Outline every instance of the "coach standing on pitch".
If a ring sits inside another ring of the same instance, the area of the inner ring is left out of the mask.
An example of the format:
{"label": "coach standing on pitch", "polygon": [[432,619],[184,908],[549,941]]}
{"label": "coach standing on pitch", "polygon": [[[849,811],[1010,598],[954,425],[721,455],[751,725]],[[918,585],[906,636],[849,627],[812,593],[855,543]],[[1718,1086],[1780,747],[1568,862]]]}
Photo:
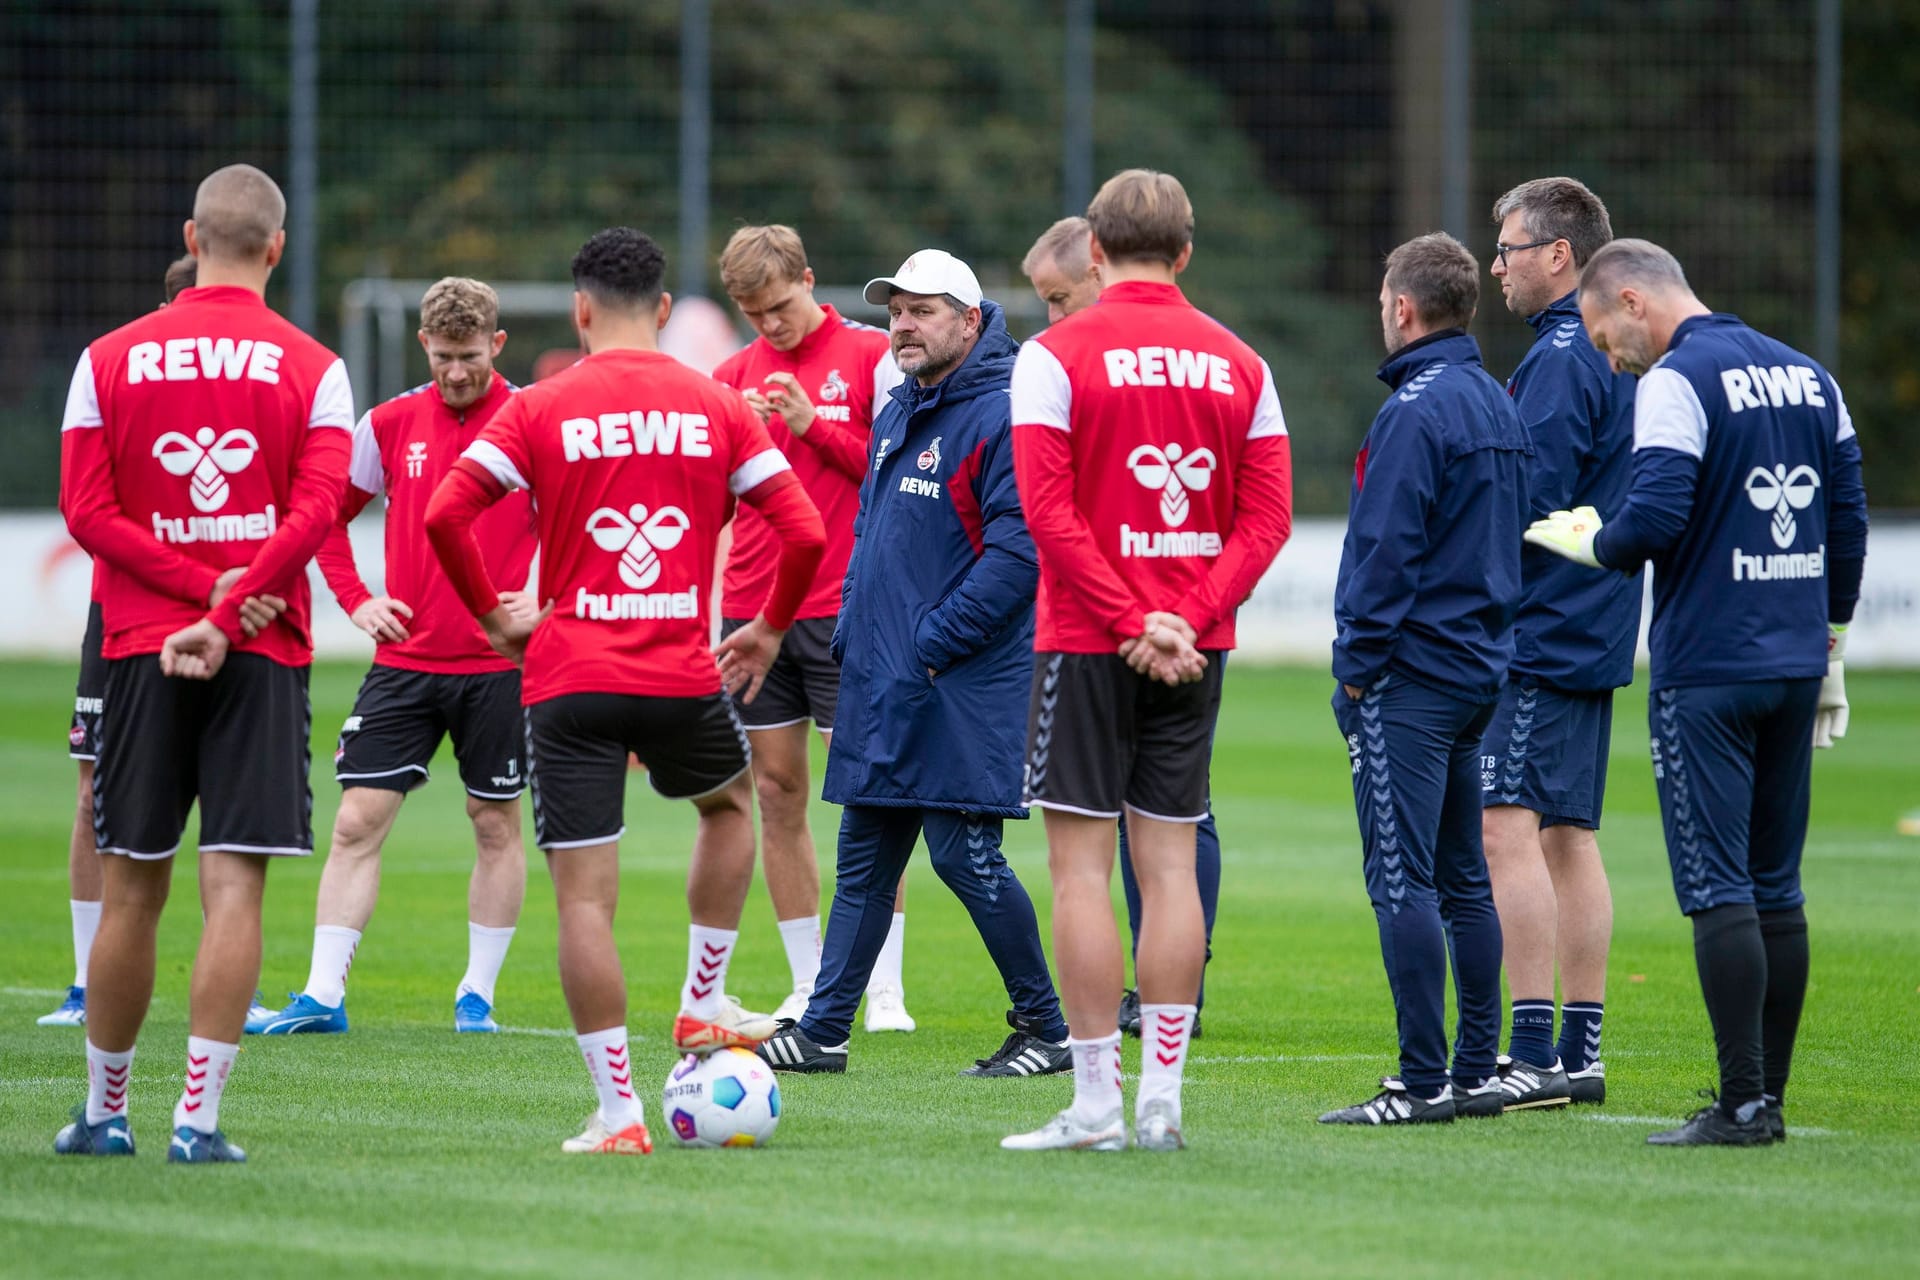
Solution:
{"label": "coach standing on pitch", "polygon": [[1181,1089],[1205,957],[1205,925],[1196,878],[1195,826],[1208,814],[1211,743],[1220,700],[1222,657],[1235,643],[1234,615],[1291,531],[1290,445],[1270,370],[1258,354],[1187,300],[1175,282],[1193,256],[1193,207],[1173,175],[1131,168],[1108,179],[1088,207],[1091,255],[1105,282],[1099,304],[1057,323],[1022,348],[1013,379],[1017,479],[1041,566],[1029,716],[1027,796],[1045,815],[1053,884],[1055,945],[1073,1033],[1074,1102],[1037,1130],[1002,1139],[1005,1149],[1119,1150],[1126,1146],[1117,1019],[1124,969],[1110,898],[1117,821],[1126,820],[1143,906],[1137,966],[1144,1052],[1135,1115],[1138,1145],[1161,1151],[1181,1148]]}
{"label": "coach standing on pitch", "polygon": [[[344,362],[265,306],[264,287],[285,246],[285,198],[266,173],[232,164],[202,181],[183,235],[198,264],[197,283],[167,306],[92,343],[76,368],[63,421],[62,507],[75,540],[100,562],[106,689],[95,783],[95,840],[104,858],[105,904],[90,963],[87,1103],[54,1142],[59,1154],[133,1154],[126,1116],[130,1063],[154,985],[156,933],[189,810],[199,801],[199,896],[205,920],[194,968],[184,1089],[174,1112],[170,1162],[239,1162],[246,1156],[217,1129],[220,1101],[236,1056],[261,958],[261,904],[269,858],[310,854],[309,728],[310,596],[305,567],[331,526],[346,483],[353,416]],[[243,616],[251,600],[271,593],[284,612],[262,628]]]}
{"label": "coach standing on pitch", "polygon": [[[1640,574],[1593,574],[1535,547],[1525,547],[1511,673],[1484,738],[1481,780],[1485,853],[1503,933],[1505,968],[1513,1002],[1509,1056],[1499,1064],[1506,1110],[1604,1102],[1604,1068],[1598,1057],[1612,913],[1611,895],[1597,840],[1606,783],[1614,689],[1631,683],[1642,599]],[[1535,450],[1527,481],[1532,516],[1584,505],[1615,509],[1626,494],[1631,456],[1633,378],[1612,371],[1581,328],[1576,286],[1581,267],[1612,237],[1607,208],[1593,192],[1572,178],[1550,177],[1523,183],[1503,195],[1492,208],[1500,237],[1491,273],[1500,281],[1508,307],[1539,335],[1506,385]],[[1564,996],[1558,1044],[1554,1040],[1555,960]]]}
{"label": "coach standing on pitch", "polygon": [[[840,683],[840,667],[830,652],[863,479],[867,475],[871,421],[897,378],[886,331],[848,320],[814,298],[815,279],[799,234],[791,226],[743,226],[734,232],[718,261],[721,284],[758,337],[714,369],[713,378],[742,391],[819,511],[828,534],[828,552],[757,697],[735,705],[752,745],[762,862],[793,984],[772,1015],[778,1020],[799,1019],[813,990],[820,963],[820,886],[817,856],[808,821],[808,720],[830,746]],[[779,554],[779,541],[767,520],[747,505],[737,509],[722,587],[722,635],[746,625],[767,595]],[[868,1001],[867,1030],[914,1030],[901,990],[900,953],[904,932],[904,914],[896,908],[888,938],[892,962]]]}
{"label": "coach standing on pitch", "polygon": [[[1471,254],[1449,235],[1434,233],[1406,242],[1389,255],[1380,300],[1388,357],[1378,375],[1392,389],[1356,456],[1348,528],[1336,587],[1333,709],[1347,743],[1364,850],[1364,869],[1398,1021],[1401,1071],[1373,1099],[1320,1116],[1322,1123],[1373,1125],[1452,1121],[1456,1114],[1500,1114],[1502,1094],[1496,1072],[1500,995],[1501,936],[1482,850],[1479,774],[1480,744],[1513,655],[1513,620],[1521,588],[1521,537],[1527,518],[1528,436],[1510,399],[1482,367],[1478,345],[1466,331],[1478,304],[1478,268]],[[1444,992],[1451,946],[1460,1021],[1450,1079],[1444,1024]]]}
{"label": "coach standing on pitch", "polygon": [[1644,240],[1619,240],[1598,251],[1581,275],[1581,311],[1590,339],[1616,370],[1642,374],[1635,402],[1635,474],[1624,505],[1604,523],[1592,507],[1557,512],[1531,526],[1526,539],[1587,566],[1636,572],[1647,559],[1654,563],[1650,722],[1655,775],[1678,902],[1693,923],[1696,963],[1719,1055],[1719,1098],[1674,1129],[1649,1136],[1654,1145],[1760,1145],[1786,1137],[1781,1110],[1810,967],[1800,863],[1808,820],[1812,749],[1845,734],[1848,711],[1840,663],[1865,564],[1867,522],[1860,450],[1839,386],[1814,360],[1699,302],[1672,254]]}
{"label": "coach standing on pitch", "polygon": [[842,668],[840,705],[824,783],[824,798],[843,805],[835,892],[816,987],[803,1017],[760,1046],[759,1054],[779,1071],[844,1072],[852,1017],[888,931],[897,884],[922,833],[935,871],[967,908],[1014,1004],[1003,1046],[961,1074],[1000,1077],[1052,1074],[1070,1068],[1066,1033],[1029,896],[1000,851],[1004,820],[1025,817],[1020,774],[1037,568],[1014,481],[1006,390],[1017,350],[998,305],[984,299],[971,267],[946,252],[929,248],[910,256],[895,275],[868,282],[865,297],[888,306],[893,359],[907,379],[893,388],[874,420],[871,465],[863,487],[832,649]]}

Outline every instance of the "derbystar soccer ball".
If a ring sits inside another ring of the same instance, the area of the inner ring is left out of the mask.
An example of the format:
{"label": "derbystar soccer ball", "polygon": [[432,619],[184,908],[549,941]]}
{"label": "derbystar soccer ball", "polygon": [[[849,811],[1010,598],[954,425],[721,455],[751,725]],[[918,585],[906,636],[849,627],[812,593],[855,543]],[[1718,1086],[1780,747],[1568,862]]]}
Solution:
{"label": "derbystar soccer ball", "polygon": [[663,1089],[662,1109],[670,1129],[681,1144],[690,1147],[755,1147],[767,1144],[777,1127],[781,1109],[780,1093],[772,1070],[751,1051],[729,1047],[704,1056],[688,1055],[671,1071]]}

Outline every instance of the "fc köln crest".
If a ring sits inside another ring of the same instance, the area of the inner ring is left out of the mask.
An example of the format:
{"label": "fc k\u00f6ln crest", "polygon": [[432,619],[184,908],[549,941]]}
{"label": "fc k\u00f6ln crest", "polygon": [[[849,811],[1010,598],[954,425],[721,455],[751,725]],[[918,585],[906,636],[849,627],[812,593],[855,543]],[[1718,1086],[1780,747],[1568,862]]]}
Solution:
{"label": "fc k\u00f6ln crest", "polygon": [[941,459],[940,449],[942,437],[936,436],[927,449],[922,451],[917,457],[917,468],[923,471],[936,471]]}

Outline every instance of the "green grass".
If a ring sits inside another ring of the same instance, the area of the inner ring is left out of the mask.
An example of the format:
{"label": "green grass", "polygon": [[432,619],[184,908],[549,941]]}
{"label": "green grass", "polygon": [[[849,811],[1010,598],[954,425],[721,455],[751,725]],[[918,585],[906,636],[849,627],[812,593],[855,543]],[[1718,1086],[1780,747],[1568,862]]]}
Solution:
{"label": "green grass", "polygon": [[[161,1160],[183,1049],[188,966],[197,934],[191,859],[184,857],[160,943],[159,986],[134,1073],[132,1120],[144,1151],[135,1161],[56,1161],[48,1143],[85,1086],[79,1034],[32,1026],[70,976],[64,857],[73,773],[59,751],[72,672],[54,664],[0,666],[0,1077],[0,1271],[10,1275],[625,1274],[800,1268],[823,1275],[987,1276],[1098,1268],[1143,1275],[1712,1274],[1894,1274],[1920,1251],[1920,1083],[1914,1067],[1920,1024],[1920,842],[1893,834],[1896,816],[1920,803],[1920,675],[1853,675],[1854,729],[1840,750],[1819,754],[1806,871],[1815,965],[1789,1110],[1794,1140],[1763,1151],[1651,1151],[1641,1139],[1713,1080],[1711,1041],[1659,838],[1639,692],[1621,698],[1606,831],[1617,909],[1606,1027],[1610,1098],[1604,1113],[1528,1114],[1428,1131],[1353,1132],[1314,1125],[1319,1111],[1360,1098],[1394,1062],[1390,1007],[1362,883],[1346,765],[1318,673],[1233,668],[1214,771],[1226,866],[1205,1030],[1187,1070],[1187,1153],[1019,1157],[995,1149],[1002,1133],[1039,1122],[1070,1094],[1063,1080],[974,1082],[954,1072],[999,1043],[1004,998],[964,914],[921,860],[914,866],[905,975],[918,1034],[855,1039],[847,1076],[782,1079],[786,1111],[773,1147],[759,1152],[659,1150],[648,1160],[576,1159],[557,1151],[593,1102],[572,1041],[552,1035],[453,1036],[449,1005],[463,962],[468,837],[451,762],[408,805],[388,847],[383,899],[353,969],[351,1036],[246,1042],[222,1124],[253,1153],[248,1167],[183,1171]],[[620,924],[640,1076],[662,1080],[673,1059],[663,1041],[683,969],[689,808],[658,802],[634,780]],[[555,976],[552,898],[536,858],[524,918],[498,994],[501,1018],[520,1029],[568,1027]],[[274,867],[263,987],[272,997],[304,981],[319,860]],[[755,888],[729,988],[766,1008],[784,992],[786,967],[764,893]],[[336,793],[323,764],[360,672],[327,666],[315,672],[317,826],[326,831]],[[1010,825],[1010,854],[1046,916],[1046,874],[1038,824]],[[834,811],[820,805],[814,823],[830,870]]]}

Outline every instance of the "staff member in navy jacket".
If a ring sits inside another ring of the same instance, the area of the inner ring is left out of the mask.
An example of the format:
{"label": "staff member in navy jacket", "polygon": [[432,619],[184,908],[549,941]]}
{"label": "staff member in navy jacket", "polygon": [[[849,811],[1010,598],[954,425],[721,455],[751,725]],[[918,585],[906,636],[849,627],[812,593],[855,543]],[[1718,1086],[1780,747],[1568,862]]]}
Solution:
{"label": "staff member in navy jacket", "polygon": [[[1380,300],[1388,358],[1378,374],[1392,390],[1358,453],[1336,595],[1334,715],[1347,741],[1364,850],[1364,869],[1398,1021],[1401,1071],[1373,1099],[1322,1115],[1321,1122],[1366,1125],[1449,1122],[1458,1114],[1498,1115],[1502,1092],[1496,1075],[1502,942],[1482,848],[1479,761],[1481,741],[1513,656],[1513,621],[1521,590],[1521,536],[1527,521],[1528,438],[1509,397],[1482,366],[1478,345],[1466,332],[1478,300],[1478,265],[1464,246],[1442,232],[1407,241],[1388,256]],[[1444,1028],[1444,991],[1451,944],[1460,1018],[1450,1077]]]}
{"label": "staff member in navy jacket", "polygon": [[966,906],[1000,973],[1014,1007],[1007,1017],[1013,1030],[999,1050],[962,1073],[977,1076],[1045,1075],[1069,1071],[1068,1031],[1054,991],[1030,898],[1001,854],[1002,823],[1028,814],[1021,802],[1038,567],[1014,483],[1008,390],[1018,346],[967,264],[938,249],[914,253],[895,276],[868,282],[866,299],[889,307],[892,356],[906,377],[875,416],[833,652],[842,665],[840,702],[824,783],[824,798],[843,806],[836,884],[816,985],[804,1016],[761,1046],[760,1055],[778,1071],[844,1072],[852,1018],[890,924],[896,886],[923,831],[934,869]]}
{"label": "staff member in navy jacket", "polygon": [[1526,539],[1585,565],[1634,572],[1654,561],[1650,716],[1654,769],[1677,898],[1693,923],[1696,964],[1719,1052],[1720,1097],[1677,1128],[1648,1137],[1655,1145],[1760,1145],[1786,1137],[1781,1110],[1810,967],[1800,865],[1808,819],[1812,749],[1844,735],[1848,713],[1842,670],[1846,630],[1858,599],[1866,549],[1867,513],[1858,442],[1837,383],[1816,361],[1699,302],[1672,254],[1644,240],[1616,240],[1596,254],[1582,273],[1580,302],[1587,333],[1616,370],[1643,374],[1636,396],[1634,474],[1626,502],[1604,525],[1593,507],[1557,512],[1531,526]]}
{"label": "staff member in navy jacket", "polygon": [[[1507,1110],[1604,1102],[1606,1077],[1598,1056],[1613,905],[1597,839],[1606,784],[1614,689],[1631,683],[1642,601],[1640,574],[1594,574],[1537,547],[1525,547],[1511,676],[1484,739],[1481,779],[1485,852],[1503,932],[1505,969],[1512,999],[1510,1057],[1500,1063]],[[1528,479],[1532,516],[1583,505],[1616,509],[1626,493],[1630,469],[1634,379],[1611,370],[1581,328],[1576,286],[1580,269],[1612,236],[1607,208],[1591,190],[1572,178],[1550,177],[1522,183],[1493,205],[1500,243],[1492,269],[1514,314],[1525,317],[1538,336],[1507,384],[1535,451]],[[1556,959],[1564,1001],[1558,1043],[1554,1039]]]}

